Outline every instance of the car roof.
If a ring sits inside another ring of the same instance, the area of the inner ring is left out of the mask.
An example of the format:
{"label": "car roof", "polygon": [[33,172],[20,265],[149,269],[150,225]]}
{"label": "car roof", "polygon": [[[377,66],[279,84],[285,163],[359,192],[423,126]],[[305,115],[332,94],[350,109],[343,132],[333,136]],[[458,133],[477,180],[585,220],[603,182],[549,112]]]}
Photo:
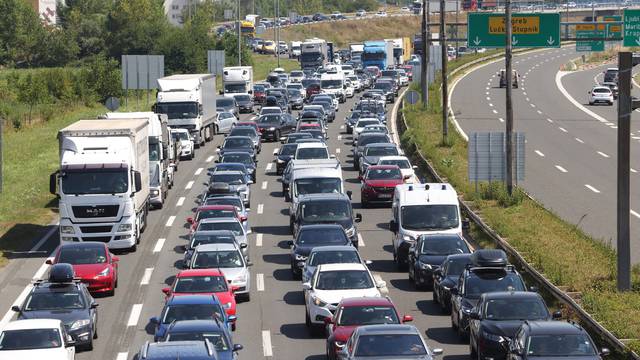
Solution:
{"label": "car roof", "polygon": [[199,206],[196,210],[196,212],[200,211],[209,210],[235,210],[235,206],[231,205],[201,205],[203,206]]}
{"label": "car roof", "polygon": [[208,252],[223,251],[238,250],[237,246],[235,244],[225,243],[219,243],[217,244],[201,244],[197,246],[196,251],[197,252]]}
{"label": "car roof", "polygon": [[404,160],[409,161],[409,159],[405,156],[398,155],[396,156],[384,156],[380,157],[379,161],[392,160]]}
{"label": "car roof", "polygon": [[60,249],[65,248],[65,249],[72,248],[105,248],[106,244],[101,242],[85,241],[87,242],[84,241],[80,242],[64,242],[60,245]]}
{"label": "car roof", "polygon": [[389,298],[385,297],[355,297],[351,298],[344,298],[340,301],[343,307],[358,306],[380,306],[384,305],[395,306]]}
{"label": "car roof", "polygon": [[379,170],[392,169],[398,169],[400,168],[396,165],[372,165],[368,167],[368,170],[376,170],[381,169]]}
{"label": "car roof", "polygon": [[311,250],[311,254],[312,253],[331,251],[346,251],[357,252],[358,250],[354,247],[351,245],[332,245],[328,246],[323,246],[315,247]]}
{"label": "car roof", "polygon": [[143,346],[139,359],[168,360],[174,360],[179,357],[180,359],[187,360],[191,360],[209,358],[216,359],[218,358],[210,342],[206,341],[172,341],[170,342],[156,342],[152,343],[148,342]]}
{"label": "car roof", "polygon": [[367,148],[374,148],[378,147],[383,148],[387,148],[391,147],[395,148],[397,147],[396,144],[392,143],[371,143],[364,146]]}
{"label": "car roof", "polygon": [[230,230],[198,230],[193,233],[194,237],[199,235],[201,236],[205,236],[209,235],[210,236],[219,235],[223,236],[225,235],[235,237],[235,234]]}
{"label": "car roof", "polygon": [[211,268],[213,269],[191,269],[181,270],[176,276],[176,278],[182,277],[195,276],[224,276],[224,275],[219,269],[215,269]]}
{"label": "car roof", "polygon": [[606,86],[598,85],[597,85],[593,87],[593,90],[598,89],[605,89],[610,91],[610,88]]}
{"label": "car roof", "polygon": [[549,335],[572,334],[584,334],[586,333],[583,328],[576,324],[571,322],[555,321],[527,321],[524,326],[528,326],[530,335]]}
{"label": "car roof", "polygon": [[512,299],[516,298],[521,299],[541,299],[541,296],[537,292],[525,291],[501,291],[497,292],[482,293],[482,295],[485,299],[489,300],[494,299]]}
{"label": "car roof", "polygon": [[398,324],[381,324],[377,325],[367,325],[358,327],[355,331],[360,335],[393,334],[415,334],[420,335],[420,333],[415,326],[410,325]]}
{"label": "car roof", "polygon": [[338,263],[336,264],[323,264],[318,266],[318,272],[331,271],[341,271],[356,270],[363,271],[368,269],[363,264],[359,263]]}
{"label": "car roof", "polygon": [[333,201],[337,200],[350,201],[348,195],[341,193],[320,193],[316,194],[307,194],[299,195],[299,203],[305,202],[320,201]]}
{"label": "car roof", "polygon": [[220,302],[217,297],[213,294],[209,294],[205,295],[200,294],[198,295],[174,295],[169,298],[166,303],[168,305],[186,305],[209,304],[219,304]]}
{"label": "car roof", "polygon": [[213,331],[219,330],[224,332],[224,325],[220,323],[213,320],[181,320],[175,322],[171,325],[170,332],[190,332]]}
{"label": "car roof", "polygon": [[326,167],[314,166],[312,167],[308,167],[296,169],[294,167],[294,176],[296,179],[305,178],[338,178],[342,179],[342,172],[340,166],[332,167]]}
{"label": "car roof", "polygon": [[454,188],[449,183],[427,183],[423,184],[401,184],[396,186],[394,198],[398,199],[401,206],[410,205],[440,204],[459,205],[457,194]]}
{"label": "car roof", "polygon": [[244,136],[234,135],[233,136],[229,136],[225,138],[225,142],[230,139],[244,139],[252,141],[252,138],[248,136]]}
{"label": "car roof", "polygon": [[200,223],[219,223],[236,222],[240,222],[235,218],[231,217],[221,218],[213,217],[215,218],[208,218],[200,220]]}
{"label": "car roof", "polygon": [[12,321],[7,324],[1,329],[2,331],[9,330],[24,330],[31,329],[54,328],[59,329],[61,326],[61,320],[53,319],[27,319],[23,320],[16,320]]}
{"label": "car roof", "polygon": [[221,171],[216,171],[211,175],[216,175],[225,174],[230,175],[228,174],[235,175],[243,175],[245,174],[241,171],[235,170],[219,170]]}
{"label": "car roof", "polygon": [[301,143],[298,145],[298,149],[311,148],[325,148],[326,150],[327,146],[323,143],[312,142],[310,143]]}

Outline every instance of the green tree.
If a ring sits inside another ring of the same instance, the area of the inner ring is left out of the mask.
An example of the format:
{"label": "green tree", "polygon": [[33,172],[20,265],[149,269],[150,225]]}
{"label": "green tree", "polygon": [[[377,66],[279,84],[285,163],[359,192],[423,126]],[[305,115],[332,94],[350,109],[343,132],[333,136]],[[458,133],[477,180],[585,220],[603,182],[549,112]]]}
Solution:
{"label": "green tree", "polygon": [[[237,33],[225,32],[215,48],[218,50],[225,50],[225,65],[229,66],[233,66],[237,65],[238,51],[238,44]],[[249,49],[247,45],[243,42],[241,49],[241,57],[243,66],[252,66],[253,64],[252,52]]]}
{"label": "green tree", "polygon": [[106,50],[106,42],[107,34],[106,29],[107,17],[114,2],[101,0],[65,0],[64,4],[59,2],[58,7],[58,15],[65,32],[70,33],[79,47],[79,56],[83,58],[89,56],[101,53]]}
{"label": "green tree", "polygon": [[31,66],[39,53],[39,48],[45,36],[45,31],[40,21],[38,14],[23,0],[0,0],[0,65],[18,66]]}
{"label": "green tree", "polygon": [[64,30],[51,26],[47,26],[45,32],[40,41],[40,46],[38,46],[38,51],[33,65],[50,67],[55,66],[63,66],[76,59],[79,52],[79,48],[72,35]]}
{"label": "green tree", "polygon": [[115,0],[114,6],[109,13],[107,20],[108,43],[110,56],[119,59],[122,54],[150,54],[155,47],[158,41],[162,38],[168,27],[168,22],[164,13],[163,4],[163,0]]}
{"label": "green tree", "polygon": [[18,96],[19,101],[28,105],[29,109],[28,121],[31,122],[33,109],[36,105],[48,102],[50,98],[48,91],[46,80],[38,74],[33,72],[28,72],[30,73],[17,84]]}

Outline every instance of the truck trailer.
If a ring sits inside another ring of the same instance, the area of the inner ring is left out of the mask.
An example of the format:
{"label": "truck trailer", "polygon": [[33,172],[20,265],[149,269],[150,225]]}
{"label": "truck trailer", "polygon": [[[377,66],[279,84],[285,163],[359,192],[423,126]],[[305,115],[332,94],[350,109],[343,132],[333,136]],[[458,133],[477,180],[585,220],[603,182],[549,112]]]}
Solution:
{"label": "truck trailer", "polygon": [[366,41],[364,44],[364,50],[362,56],[362,64],[364,68],[371,66],[375,66],[382,70],[386,69],[387,66],[393,64],[393,42],[389,42],[382,40],[380,41]]}

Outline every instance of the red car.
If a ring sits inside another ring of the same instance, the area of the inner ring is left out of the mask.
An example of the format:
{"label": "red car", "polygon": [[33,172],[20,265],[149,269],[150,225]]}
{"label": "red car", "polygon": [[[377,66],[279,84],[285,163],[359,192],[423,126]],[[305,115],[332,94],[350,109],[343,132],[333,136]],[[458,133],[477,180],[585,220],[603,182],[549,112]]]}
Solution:
{"label": "red car", "polygon": [[82,282],[86,284],[90,292],[95,293],[105,293],[109,295],[113,295],[118,284],[118,267],[119,257],[112,255],[105,243],[97,242],[72,242],[68,243],[64,243],[56,249],[55,255],[52,259],[48,259],[46,263],[51,265],[61,263],[67,263],[72,265],[76,277],[80,278]]}
{"label": "red car", "polygon": [[359,326],[365,325],[384,324],[399,324],[414,321],[410,315],[404,315],[401,319],[395,306],[389,298],[371,297],[363,297],[361,298],[345,298],[338,304],[333,316],[329,318],[325,318],[326,330],[328,335],[326,345],[326,350],[327,358],[331,360],[336,359],[336,353],[343,348],[355,329]]}
{"label": "red car", "polygon": [[234,217],[238,219],[242,223],[247,220],[246,216],[242,216],[238,214],[237,209],[232,205],[204,205],[206,206],[201,206],[196,209],[195,217],[189,217],[186,219],[187,223],[191,224],[190,233],[192,233],[197,229],[199,221],[203,219],[210,218],[225,218]]}
{"label": "red car", "polygon": [[263,104],[266,100],[266,90],[264,86],[260,85],[254,85],[253,94],[253,99],[256,104]]}
{"label": "red car", "polygon": [[373,165],[368,167],[364,175],[359,177],[361,181],[361,201],[363,207],[368,207],[372,202],[388,203],[392,202],[395,186],[404,183],[404,179],[400,169],[397,165]]}
{"label": "red car", "polygon": [[218,269],[193,269],[191,270],[185,270],[181,271],[177,274],[173,283],[170,287],[163,288],[162,291],[168,300],[173,295],[177,296],[184,295],[208,295],[215,294],[219,300],[228,315],[236,315],[236,303],[234,293],[235,287],[230,287],[223,273]]}
{"label": "red car", "polygon": [[306,89],[306,97],[308,100],[312,96],[321,92],[321,88],[319,84],[310,84]]}

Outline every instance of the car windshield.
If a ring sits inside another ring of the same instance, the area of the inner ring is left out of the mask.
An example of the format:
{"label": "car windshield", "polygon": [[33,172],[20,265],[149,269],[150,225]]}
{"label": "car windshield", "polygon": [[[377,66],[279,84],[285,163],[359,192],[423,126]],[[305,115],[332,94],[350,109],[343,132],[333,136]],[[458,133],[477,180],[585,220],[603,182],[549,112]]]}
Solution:
{"label": "car windshield", "polygon": [[514,320],[544,320],[548,318],[549,314],[546,306],[541,299],[533,298],[535,299],[492,299],[487,302],[485,306],[485,318],[489,320],[503,321]]}
{"label": "car windshield", "polygon": [[230,137],[233,136],[243,136],[254,137],[258,136],[254,128],[245,126],[241,126],[243,127],[237,127],[232,130],[229,135]]}
{"label": "car windshield", "polygon": [[368,169],[365,178],[369,180],[399,180],[403,178],[399,168],[376,168],[374,169]]}
{"label": "car windshield", "polygon": [[374,287],[373,282],[368,272],[364,270],[337,270],[335,271],[323,271],[319,273],[316,285],[316,289],[321,290],[337,290],[360,289],[366,289]]}
{"label": "car windshield", "polygon": [[84,309],[85,305],[84,300],[80,292],[76,290],[71,290],[67,291],[51,291],[45,292],[37,291],[31,293],[26,302],[24,309],[24,311],[60,310]]}
{"label": "car windshield", "polygon": [[346,201],[313,201],[302,204],[302,215],[304,222],[331,222],[350,218],[351,214],[350,207],[351,209],[350,203]]}
{"label": "car windshield", "polygon": [[244,173],[248,172],[246,168],[243,164],[239,164],[227,163],[225,164],[217,164],[214,170],[215,171],[240,171]]}
{"label": "car windshield", "polygon": [[190,141],[189,136],[187,132],[171,132],[171,134],[174,140],[186,141]]}
{"label": "car windshield", "polygon": [[62,193],[72,195],[95,194],[120,194],[128,191],[128,173],[126,168],[119,168],[115,169],[95,169],[63,170],[61,174],[61,183]]}
{"label": "car windshield", "polygon": [[259,124],[279,124],[280,122],[281,116],[278,114],[272,114],[270,115],[266,115],[260,116],[257,122]]}
{"label": "car windshield", "polygon": [[254,85],[254,92],[264,92],[266,90],[264,86],[262,85]]}
{"label": "car windshield", "polygon": [[242,212],[242,201],[239,197],[227,198],[211,197],[213,198],[207,198],[204,205],[231,205],[235,207],[238,212]]}
{"label": "car windshield", "polygon": [[220,244],[222,243],[235,244],[236,241],[234,236],[226,235],[222,234],[210,235],[204,235],[196,234],[193,239],[190,248],[194,248],[202,244]]}
{"label": "car windshield", "polygon": [[322,251],[312,252],[309,259],[309,265],[316,266],[326,264],[358,263],[362,262],[357,251],[343,250],[328,250],[326,251]]}
{"label": "car windshield", "polygon": [[[224,92],[229,94],[242,93],[246,92],[247,91],[246,86],[244,83],[240,84],[230,84],[226,83],[228,84],[224,84]],[[234,96],[235,100],[240,100],[238,98]]]}
{"label": "car windshield", "polygon": [[393,146],[394,147],[370,147],[366,149],[365,156],[389,156],[398,155],[398,151],[397,147]]}
{"label": "car windshield", "polygon": [[338,321],[338,325],[345,326],[383,324],[399,324],[400,322],[394,308],[389,306],[350,306],[342,308]]}
{"label": "car windshield", "polygon": [[445,275],[450,276],[459,276],[470,262],[468,258],[455,258],[453,259],[449,259],[448,262],[447,270]]}
{"label": "car windshield", "polygon": [[328,159],[329,155],[326,148],[298,148],[296,152],[296,159],[300,160],[319,159]]}
{"label": "car windshield", "polygon": [[526,291],[522,281],[518,275],[501,270],[497,271],[485,271],[480,270],[475,274],[478,276],[472,276],[466,279],[465,284],[465,297],[472,299],[479,298],[483,293],[505,291]]}
{"label": "car windshield", "polygon": [[294,155],[297,149],[298,144],[284,144],[280,149],[279,155],[284,156],[289,156]]}
{"label": "car windshield", "polygon": [[226,221],[224,222],[209,222],[199,223],[197,230],[200,231],[228,230],[232,231],[236,237],[244,234],[242,225],[236,221]]}
{"label": "car windshield", "polygon": [[410,206],[403,206],[401,210],[401,222],[402,228],[409,230],[421,231],[436,230],[444,230],[454,228],[459,225],[458,210],[457,205],[412,205]]}
{"label": "car windshield", "polygon": [[199,221],[203,219],[212,218],[218,218],[222,217],[227,218],[231,217],[231,218],[235,217],[235,213],[233,210],[225,209],[209,209],[205,210],[199,210],[196,215],[196,221]]}
{"label": "car windshield", "polygon": [[162,319],[162,324],[168,324],[174,321],[187,320],[213,320],[214,316],[221,320],[224,319],[223,312],[219,304],[183,304],[178,305],[170,305],[166,307]]}
{"label": "car windshield", "polygon": [[345,245],[349,243],[345,233],[341,228],[333,227],[335,228],[309,229],[302,229],[299,233],[296,240],[296,245],[303,245],[307,246],[312,245]]}
{"label": "car windshield", "polygon": [[343,84],[343,80],[337,79],[339,80],[322,80],[320,81],[320,85],[322,89],[341,89]]}
{"label": "car windshield", "polygon": [[283,111],[279,108],[262,108],[260,113],[261,115],[274,114],[281,114],[282,112]]}
{"label": "car windshield", "polygon": [[224,155],[221,160],[222,163],[228,162],[235,163],[241,163],[245,165],[252,165],[254,164],[250,154],[246,154],[242,153],[244,154],[232,154]]}
{"label": "car windshield", "polygon": [[377,143],[390,143],[390,142],[389,138],[385,135],[377,135],[373,136],[369,136],[361,138],[358,141],[358,146],[362,146],[362,147],[368,144]]}
{"label": "car windshield", "polygon": [[592,91],[595,93],[609,93],[611,92],[610,89],[606,88],[596,88]]}
{"label": "car windshield", "polygon": [[232,185],[236,185],[245,184],[246,180],[246,176],[244,174],[240,173],[227,174],[221,173],[217,173],[219,174],[214,173],[211,177],[211,182],[218,182],[227,183]]}
{"label": "car windshield", "polygon": [[[235,95],[234,97],[237,102],[249,102],[251,99],[252,98],[248,95]],[[244,90],[244,85],[242,85],[242,86]]]}
{"label": "car windshield", "polygon": [[216,107],[224,108],[233,107],[234,105],[234,100],[230,98],[220,98],[216,99]]}
{"label": "car windshield", "polygon": [[293,88],[289,88],[288,90],[287,88],[287,93],[290,98],[295,97],[300,97],[302,96],[300,90]]}
{"label": "car windshield", "polygon": [[63,246],[59,252],[58,263],[68,263],[73,265],[94,264],[103,264],[107,262],[107,256],[106,251],[103,245],[92,245],[88,246]]}
{"label": "car windshield", "polygon": [[340,193],[342,189],[341,183],[342,183],[341,179],[337,178],[308,178],[304,179],[298,179],[295,181],[296,187],[295,192],[296,196],[301,195],[323,193]]}
{"label": "car windshield", "polygon": [[198,252],[192,265],[192,269],[226,268],[234,268],[243,267],[242,255],[237,250],[230,250],[228,251],[216,251]]}
{"label": "car windshield", "polygon": [[368,125],[362,130],[363,134],[365,132],[377,132],[388,133],[388,131],[386,127],[377,125]]}
{"label": "car windshield", "polygon": [[380,356],[404,356],[427,355],[427,350],[420,336],[416,334],[382,334],[380,335],[363,335],[358,338],[358,343],[355,352],[355,356],[369,357]]}
{"label": "car windshield", "polygon": [[194,102],[189,102],[161,103],[161,102],[156,104],[156,112],[162,114],[166,114],[169,119],[194,118],[198,116],[199,112],[198,107],[198,103]]}
{"label": "car windshield", "polygon": [[177,293],[202,293],[223,292],[227,291],[227,284],[225,278],[222,276],[185,276],[183,277],[178,277],[175,285],[173,291]]}
{"label": "car windshield", "polygon": [[244,148],[253,147],[253,142],[251,139],[243,138],[234,138],[228,137],[230,138],[227,138],[224,144],[223,148],[227,149],[234,148]]}
{"label": "car windshield", "polygon": [[[307,138],[311,138],[312,136],[311,134],[307,133],[299,133],[297,134],[293,134],[288,136],[287,141],[287,143],[295,143],[295,141],[300,139]],[[296,149],[297,151],[297,146]]]}
{"label": "car windshield", "polygon": [[169,333],[167,337],[167,341],[198,341],[209,340],[210,342],[215,348],[217,352],[225,351],[229,351],[229,345],[227,341],[222,332],[187,332],[183,333],[178,332],[174,333]]}
{"label": "car windshield", "polygon": [[356,123],[356,127],[361,128],[361,127],[363,128],[368,125],[376,125],[380,123],[378,120],[359,120],[357,124]]}
{"label": "car windshield", "polygon": [[56,348],[62,346],[60,333],[58,329],[54,328],[50,328],[48,329],[35,329],[9,330],[3,331],[0,335],[0,351],[25,350],[37,349]]}
{"label": "car windshield", "polygon": [[377,89],[388,90],[392,88],[392,84],[387,82],[378,82],[374,85],[374,89]]}
{"label": "car windshield", "polygon": [[[299,77],[304,76],[304,73],[301,71],[291,71],[290,73],[291,77]],[[295,46],[292,48],[299,48],[299,46]]]}
{"label": "car windshield", "polygon": [[583,334],[558,334],[556,335],[535,335],[530,337],[527,342],[526,351],[527,357],[548,357],[591,356],[597,355],[590,338]]}
{"label": "car windshield", "polygon": [[400,159],[394,160],[390,159],[386,159],[388,160],[381,160],[379,164],[382,165],[395,165],[399,167],[401,169],[407,169],[411,168],[411,165],[408,160]]}
{"label": "car windshield", "polygon": [[425,237],[422,241],[422,245],[420,249],[420,255],[427,255],[436,256],[441,255],[448,255],[464,253],[469,253],[469,249],[464,240],[456,236],[432,236],[430,237]]}

